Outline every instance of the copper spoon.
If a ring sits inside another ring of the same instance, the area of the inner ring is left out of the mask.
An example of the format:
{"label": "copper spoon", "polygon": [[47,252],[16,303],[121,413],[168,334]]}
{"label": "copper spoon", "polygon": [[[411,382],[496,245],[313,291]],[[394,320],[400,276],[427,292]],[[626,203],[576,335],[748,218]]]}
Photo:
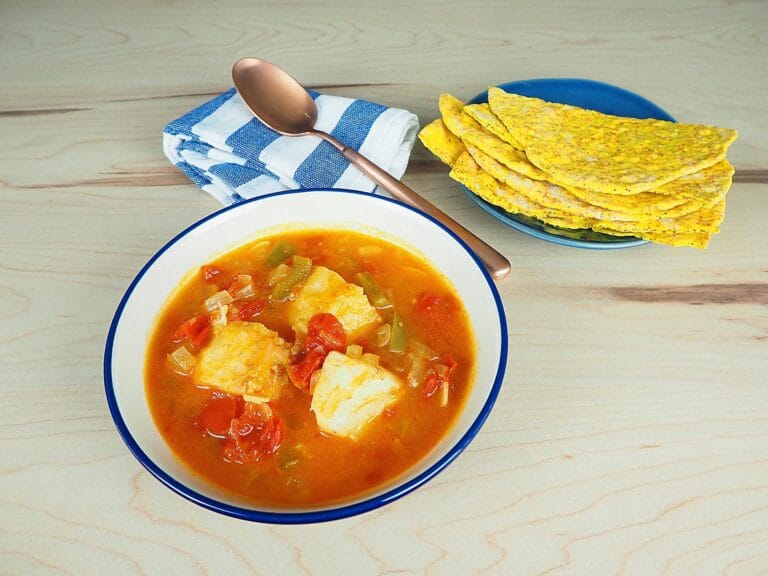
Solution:
{"label": "copper spoon", "polygon": [[317,118],[317,108],[315,102],[303,86],[281,69],[266,61],[254,58],[242,58],[235,63],[232,70],[234,84],[243,101],[260,121],[276,132],[288,136],[298,136],[313,135],[321,138],[339,150],[344,157],[396,199],[417,208],[436,219],[460,237],[479,257],[493,278],[499,280],[504,278],[510,273],[510,263],[503,255],[407,186],[350,147],[346,146],[330,135],[314,128]]}

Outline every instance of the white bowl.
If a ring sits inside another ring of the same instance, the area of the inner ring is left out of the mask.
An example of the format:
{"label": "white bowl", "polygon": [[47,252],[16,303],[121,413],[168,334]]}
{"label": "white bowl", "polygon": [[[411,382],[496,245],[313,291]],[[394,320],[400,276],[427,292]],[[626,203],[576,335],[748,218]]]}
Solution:
{"label": "white bowl", "polygon": [[[507,335],[504,311],[495,285],[477,258],[461,240],[436,221],[420,212],[390,199],[357,192],[333,190],[305,190],[279,193],[261,197],[222,209],[192,225],[169,242],[154,255],[133,280],[117,308],[107,339],[104,361],[105,389],[112,417],[121,436],[137,459],[158,479],[180,495],[211,510],[249,520],[276,523],[304,523],[331,520],[365,512],[397,499],[428,481],[459,455],[477,433],[491,410],[503,380],[507,355]],[[259,507],[212,484],[194,474],[176,458],[155,426],[145,394],[143,371],[147,341],[155,319],[167,299],[184,275],[224,252],[257,238],[288,228],[341,228],[381,236],[423,256],[447,277],[466,307],[476,339],[476,374],[468,398],[457,420],[444,438],[413,468],[382,486],[374,493],[339,504],[300,509]]]}

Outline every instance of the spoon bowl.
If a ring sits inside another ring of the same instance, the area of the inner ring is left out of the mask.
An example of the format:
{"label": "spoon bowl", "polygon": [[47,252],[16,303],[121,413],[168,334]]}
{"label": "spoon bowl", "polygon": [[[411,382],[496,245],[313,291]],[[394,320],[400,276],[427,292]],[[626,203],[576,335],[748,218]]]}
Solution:
{"label": "spoon bowl", "polygon": [[268,62],[254,58],[242,58],[235,63],[232,70],[233,81],[242,99],[260,121],[275,131],[287,136],[304,135],[314,132],[314,126],[317,120],[317,107],[311,96],[297,81],[284,71]]}
{"label": "spoon bowl", "polygon": [[233,81],[242,100],[259,120],[273,130],[286,136],[316,135],[336,148],[353,165],[397,200],[419,209],[442,223],[460,237],[477,255],[494,278],[500,280],[510,273],[510,263],[503,255],[424,198],[352,148],[346,146],[328,133],[315,129],[318,113],[316,104],[304,87],[283,70],[266,61],[254,58],[242,58],[235,63],[232,70]]}

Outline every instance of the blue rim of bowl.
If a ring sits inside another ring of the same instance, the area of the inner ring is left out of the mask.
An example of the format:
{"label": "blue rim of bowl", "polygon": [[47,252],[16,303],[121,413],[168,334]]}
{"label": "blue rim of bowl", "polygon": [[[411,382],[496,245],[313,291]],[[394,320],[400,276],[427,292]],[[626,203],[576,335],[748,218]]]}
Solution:
{"label": "blue rim of bowl", "polygon": [[[428,482],[444,469],[466,448],[482,427],[497,399],[505,374],[508,344],[507,325],[503,305],[497,288],[476,254],[455,234],[434,218],[418,210],[392,199],[354,190],[319,188],[315,189],[283,191],[258,197],[225,207],[197,221],[178,234],[157,251],[135,276],[119,303],[110,326],[105,347],[103,370],[106,397],[111,415],[117,429],[124,442],[137,460],[157,479],[181,496],[205,508],[228,516],[251,521],[276,524],[305,524],[331,521],[365,513],[395,501]],[[383,494],[371,497],[363,501],[332,508],[302,512],[269,512],[240,507],[222,502],[195,491],[170,476],[145,454],[131,434],[121,415],[115,395],[112,374],[112,362],[114,339],[125,305],[145,274],[158,258],[179,240],[206,222],[240,206],[283,195],[313,193],[318,192],[340,192],[370,197],[378,201],[389,202],[416,213],[449,234],[471,257],[483,275],[494,299],[498,315],[501,343],[501,352],[493,385],[480,413],[464,435],[441,459],[415,477]]]}
{"label": "blue rim of bowl", "polygon": [[[542,78],[509,82],[496,85],[507,92],[519,93],[525,96],[537,97],[537,89],[543,86],[561,84],[571,84],[575,87],[585,87],[610,93],[645,109],[646,117],[676,122],[675,118],[653,102],[635,93],[617,86],[593,80],[574,78]],[[482,199],[464,186],[459,184],[468,197],[490,215],[511,227],[531,236],[560,245],[595,250],[610,250],[626,248],[649,244],[649,241],[635,238],[629,239],[602,242],[574,239],[544,231],[519,221],[510,213]],[[467,104],[487,103],[487,90],[473,97]],[[571,104],[575,103],[567,98],[560,100],[548,96],[549,101]],[[591,108],[583,103],[576,103],[576,105]],[[612,113],[604,110],[598,110],[607,113]]]}

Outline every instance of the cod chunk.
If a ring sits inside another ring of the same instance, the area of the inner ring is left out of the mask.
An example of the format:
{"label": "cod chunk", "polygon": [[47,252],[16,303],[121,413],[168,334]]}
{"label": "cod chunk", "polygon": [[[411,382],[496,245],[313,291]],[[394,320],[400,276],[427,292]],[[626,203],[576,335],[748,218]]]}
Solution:
{"label": "cod chunk", "polygon": [[197,384],[217,388],[228,393],[245,396],[248,401],[268,401],[279,396],[282,385],[288,382],[286,368],[290,361],[290,346],[279,335],[262,324],[236,321],[230,323],[220,331],[200,354],[195,374]]}
{"label": "cod chunk", "polygon": [[306,334],[308,321],[317,313],[329,313],[334,315],[342,325],[347,334],[351,334],[366,325],[380,319],[376,310],[370,303],[361,286],[346,282],[343,277],[334,271],[322,266],[314,266],[309,276],[293,301],[287,305],[288,320],[298,337]]}
{"label": "cod chunk", "polygon": [[356,440],[362,433],[367,425],[379,415],[383,410],[397,401],[402,390],[402,381],[389,371],[377,365],[358,358],[352,358],[335,351],[328,354],[313,392],[311,407],[321,430],[332,435],[346,437]]}

